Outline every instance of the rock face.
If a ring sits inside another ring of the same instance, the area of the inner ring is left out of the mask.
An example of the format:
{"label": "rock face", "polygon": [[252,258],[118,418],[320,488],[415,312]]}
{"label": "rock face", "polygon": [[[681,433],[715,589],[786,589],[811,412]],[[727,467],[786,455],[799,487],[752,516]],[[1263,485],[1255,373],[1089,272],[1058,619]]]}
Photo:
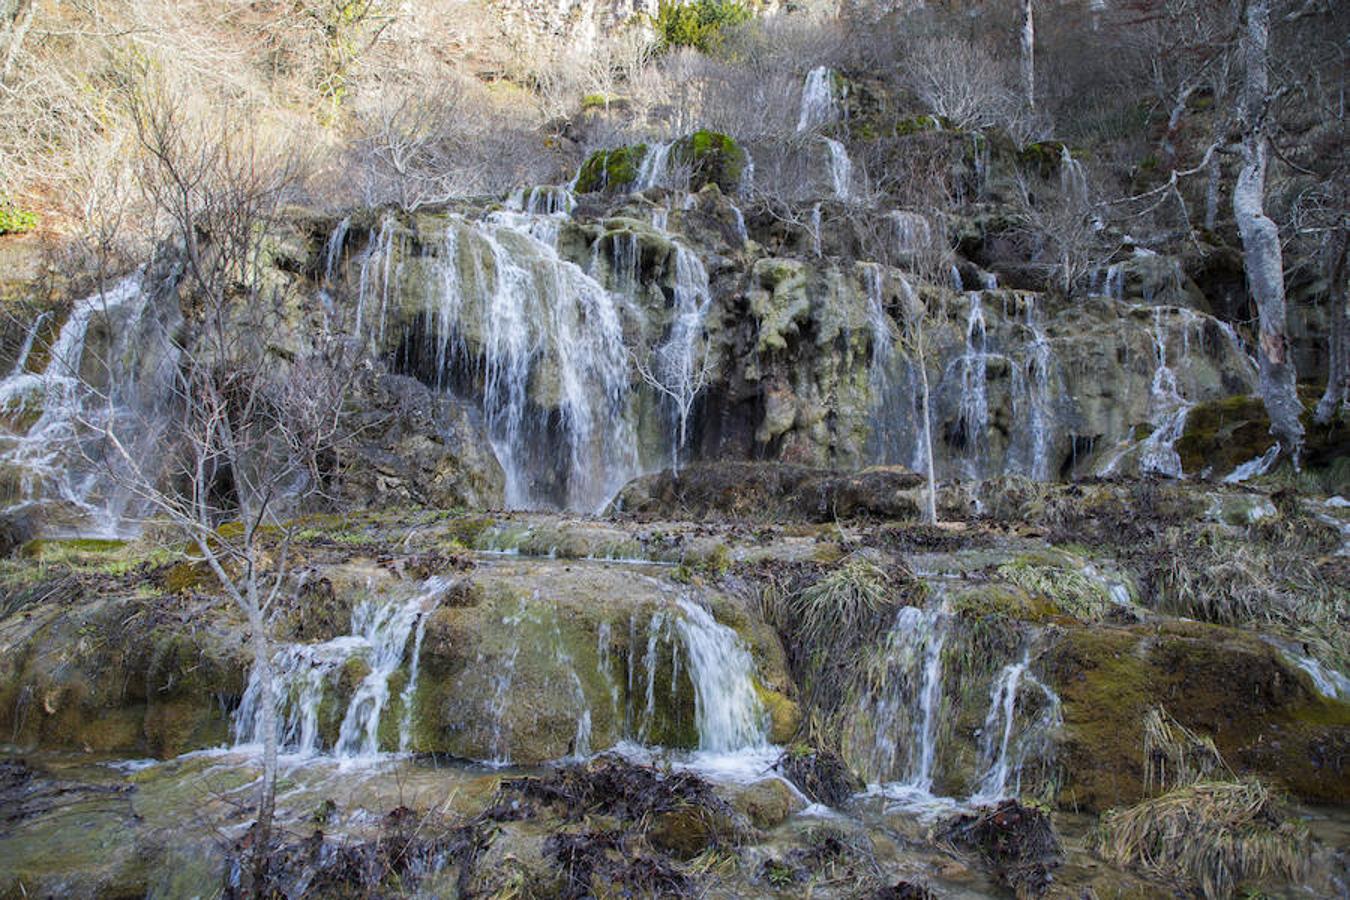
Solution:
{"label": "rock face", "polygon": [[[299,589],[278,610],[274,634],[285,749],[342,756],[397,749],[524,765],[595,753],[623,742],[724,753],[819,739],[846,783],[901,783],[956,797],[1038,796],[1069,808],[1097,810],[1150,795],[1143,720],[1156,708],[1213,742],[1234,772],[1259,776],[1313,802],[1345,803],[1347,707],[1332,673],[1346,651],[1343,632],[1327,631],[1345,573],[1331,565],[1310,575],[1300,549],[1338,539],[1315,519],[1243,489],[1119,483],[1056,487],[1027,482],[985,486],[985,515],[944,531],[919,525],[894,501],[916,477],[887,469],[840,475],[801,467],[744,465],[687,469],[688,494],[657,500],[637,521],[525,516],[355,514],[306,520],[293,539]],[[161,756],[251,738],[249,658],[241,619],[198,565],[134,562],[145,549],[111,542],[47,542],[25,548],[37,560],[75,567],[62,579],[34,577],[6,591],[0,627],[0,725],[18,746]],[[746,814],[765,821],[781,816],[779,799],[761,790],[746,798]],[[872,591],[880,604],[871,621],[850,606],[850,591]],[[1247,582],[1233,592],[1229,543],[1243,548]],[[1265,618],[1246,619],[1222,603],[1250,602],[1260,589]],[[1282,608],[1281,579],[1302,585],[1300,605]]]}
{"label": "rock face", "polygon": [[448,395],[435,393],[425,385],[407,376],[384,375],[367,378],[350,401],[354,411],[352,426],[357,437],[339,476],[343,500],[359,508],[426,506],[441,508],[496,508],[503,502],[504,479],[485,433],[478,410]]}

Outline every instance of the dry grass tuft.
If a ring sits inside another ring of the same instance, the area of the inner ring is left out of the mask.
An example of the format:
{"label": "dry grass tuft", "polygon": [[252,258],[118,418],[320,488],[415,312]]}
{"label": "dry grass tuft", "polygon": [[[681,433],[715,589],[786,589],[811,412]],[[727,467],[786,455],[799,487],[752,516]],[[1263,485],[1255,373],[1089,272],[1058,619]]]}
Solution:
{"label": "dry grass tuft", "polygon": [[1211,738],[1197,734],[1184,726],[1161,707],[1155,707],[1148,712],[1144,720],[1144,749],[1147,789],[1163,791],[1231,773]]}
{"label": "dry grass tuft", "polygon": [[1160,797],[1129,808],[1106,813],[1093,839],[1093,849],[1111,864],[1135,866],[1156,877],[1181,882],[1208,898],[1233,896],[1241,884],[1272,878],[1297,882],[1309,867],[1310,843],[1305,827],[1287,820],[1279,802],[1270,789],[1256,781],[1202,781],[1176,789]]}

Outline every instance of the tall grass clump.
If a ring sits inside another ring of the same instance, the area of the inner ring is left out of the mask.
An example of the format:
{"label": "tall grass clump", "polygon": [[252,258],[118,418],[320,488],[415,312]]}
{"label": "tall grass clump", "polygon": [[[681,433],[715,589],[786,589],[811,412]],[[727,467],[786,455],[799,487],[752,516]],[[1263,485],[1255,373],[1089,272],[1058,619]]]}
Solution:
{"label": "tall grass clump", "polygon": [[1092,839],[1093,849],[1111,864],[1137,867],[1154,877],[1180,882],[1207,898],[1234,897],[1240,886],[1271,878],[1295,882],[1301,879],[1309,866],[1310,840],[1305,827],[1288,820],[1279,800],[1267,787],[1256,781],[1199,781],[1127,809],[1106,813]]}

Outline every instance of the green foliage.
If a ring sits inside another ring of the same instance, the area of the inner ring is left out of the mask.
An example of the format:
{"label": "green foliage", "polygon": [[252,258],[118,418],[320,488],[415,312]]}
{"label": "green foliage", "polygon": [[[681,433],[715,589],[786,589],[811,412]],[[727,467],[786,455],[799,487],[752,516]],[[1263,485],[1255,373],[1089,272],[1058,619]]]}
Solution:
{"label": "green foliage", "polygon": [[36,213],[22,209],[8,202],[0,201],[0,235],[24,233],[35,229],[38,221]]}
{"label": "green foliage", "polygon": [[693,0],[689,3],[678,0],[661,0],[652,22],[658,36],[660,50],[664,51],[676,47],[691,47],[707,53],[721,43],[725,29],[747,22],[753,16],[750,7],[739,0]]}

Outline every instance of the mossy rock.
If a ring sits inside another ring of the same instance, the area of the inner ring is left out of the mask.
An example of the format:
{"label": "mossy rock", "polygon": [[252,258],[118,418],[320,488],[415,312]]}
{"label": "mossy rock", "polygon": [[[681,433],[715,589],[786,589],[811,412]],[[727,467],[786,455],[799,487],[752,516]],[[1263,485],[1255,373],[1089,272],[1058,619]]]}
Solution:
{"label": "mossy rock", "polygon": [[[1216,479],[1226,476],[1239,466],[1263,455],[1276,441],[1269,431],[1269,418],[1259,395],[1237,395],[1195,405],[1188,413],[1184,432],[1176,445],[1185,473],[1194,474],[1209,468]],[[1338,416],[1326,425],[1319,425],[1311,419],[1319,396],[1315,390],[1300,387],[1300,398],[1306,407],[1302,420],[1307,434],[1302,464],[1311,469],[1335,477],[1337,468],[1350,454],[1350,421],[1344,416]],[[1349,486],[1334,477],[1327,490],[1335,491]]]}
{"label": "mossy rock", "polygon": [[576,181],[575,190],[578,194],[601,192],[619,192],[631,188],[636,181],[640,166],[648,151],[647,144],[638,144],[593,152],[582,165]]}
{"label": "mossy rock", "polygon": [[1234,629],[1177,620],[1152,626],[1070,628],[1044,659],[1047,676],[1063,701],[1064,735],[1058,761],[1064,777],[1057,800],[1061,806],[1088,811],[1135,803],[1147,796],[1142,726],[1148,710],[1160,705],[1185,726],[1211,739],[1238,774],[1250,773],[1275,782],[1308,803],[1350,803],[1350,776],[1344,764],[1350,745],[1350,705],[1328,701],[1317,695],[1308,680],[1285,663],[1276,650],[1253,636]]}
{"label": "mossy rock", "polygon": [[749,158],[745,150],[732,138],[722,133],[705,130],[700,130],[675,142],[670,151],[670,160],[690,168],[690,190],[697,191],[709,184],[716,184],[724,194],[735,193],[741,184]]}

